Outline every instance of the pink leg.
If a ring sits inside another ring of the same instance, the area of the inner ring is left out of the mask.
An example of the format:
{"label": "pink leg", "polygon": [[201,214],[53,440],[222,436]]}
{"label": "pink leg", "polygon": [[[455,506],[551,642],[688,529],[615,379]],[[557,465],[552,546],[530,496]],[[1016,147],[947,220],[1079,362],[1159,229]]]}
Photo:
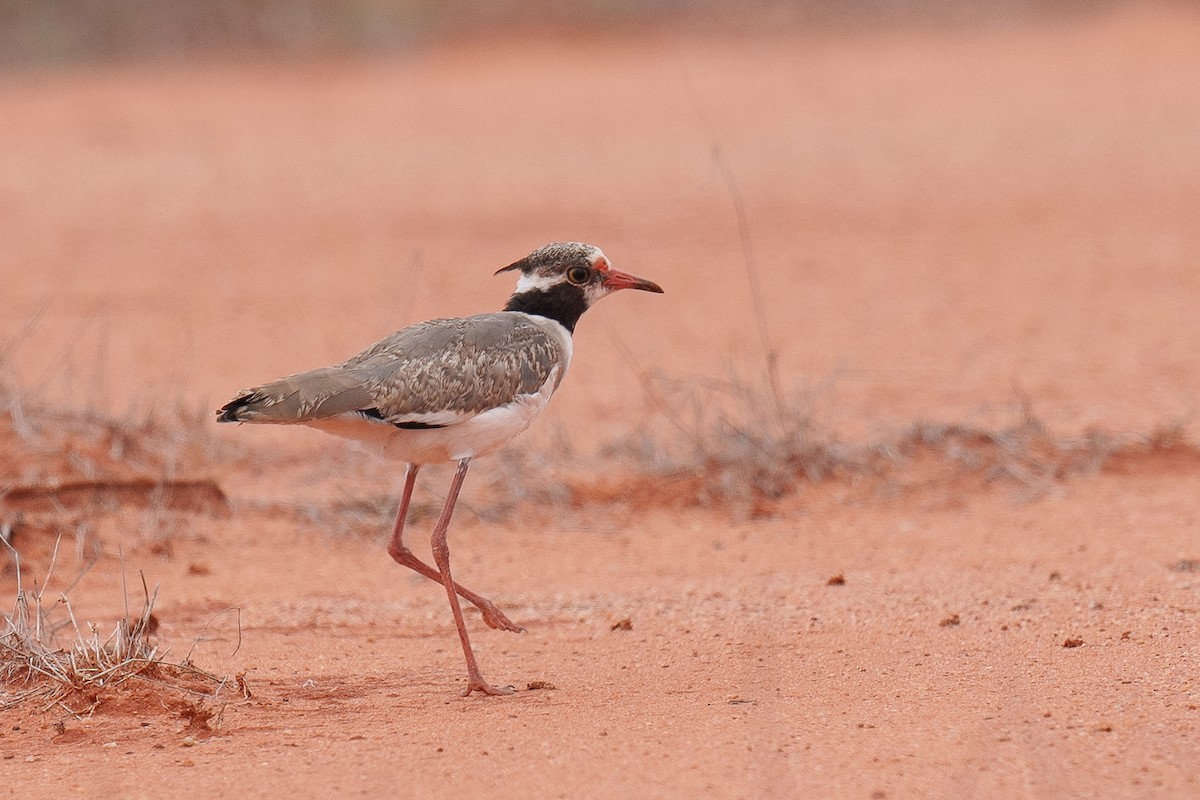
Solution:
{"label": "pink leg", "polygon": [[[392,538],[388,547],[389,554],[397,563],[439,583],[442,583],[442,575],[433,567],[420,560],[404,543],[403,534],[407,513],[418,470],[420,465],[409,465],[404,488],[397,515]],[[456,583],[455,588],[458,594],[478,608],[482,614],[482,618],[489,627],[514,632],[525,632],[524,628],[512,622],[494,603],[478,594]]]}
{"label": "pink leg", "polygon": [[484,680],[478,667],[470,644],[458,598],[459,589],[451,577],[447,536],[448,528],[455,504],[471,459],[467,458],[460,461],[449,491],[444,508],[431,537],[432,553],[448,596],[465,657],[468,671],[468,686],[463,696],[468,696],[474,691],[479,691],[486,695],[498,695],[511,694],[514,690],[510,687],[499,688],[491,686]]}

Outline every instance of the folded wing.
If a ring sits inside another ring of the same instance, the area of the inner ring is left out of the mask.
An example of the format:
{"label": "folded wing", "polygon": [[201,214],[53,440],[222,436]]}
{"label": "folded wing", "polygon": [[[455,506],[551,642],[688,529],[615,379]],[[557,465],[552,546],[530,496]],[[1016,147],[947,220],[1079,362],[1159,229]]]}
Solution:
{"label": "folded wing", "polygon": [[424,322],[398,331],[341,364],[294,375],[244,391],[218,411],[219,422],[301,424],[350,414],[403,427],[437,427],[452,425],[540,390],[548,379],[561,380],[568,355],[557,337],[525,315],[503,312],[463,318]]}

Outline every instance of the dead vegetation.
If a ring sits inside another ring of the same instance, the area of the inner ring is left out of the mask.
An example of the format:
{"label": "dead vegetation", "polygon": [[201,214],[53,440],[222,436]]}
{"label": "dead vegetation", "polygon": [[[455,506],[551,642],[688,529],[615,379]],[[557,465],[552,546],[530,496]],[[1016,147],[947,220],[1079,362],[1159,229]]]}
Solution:
{"label": "dead vegetation", "polygon": [[[48,554],[51,543],[60,537],[75,540],[95,558],[98,545],[90,536],[99,519],[121,516],[121,525],[134,524],[140,541],[153,548],[165,548],[196,514],[219,515],[228,512],[228,500],[207,471],[223,455],[198,413],[181,409],[164,412],[148,409],[113,415],[90,408],[67,408],[50,404],[35,394],[0,381],[0,522],[6,529],[6,540],[34,562]],[[4,365],[4,355],[13,345],[0,348],[0,370]]]}
{"label": "dead vegetation", "polygon": [[720,507],[740,515],[766,516],[781,508],[780,503],[807,487],[830,482],[848,487],[859,498],[878,501],[921,492],[965,493],[1009,486],[1024,500],[1035,499],[1070,478],[1103,472],[1126,474],[1200,471],[1200,448],[1180,422],[1143,433],[1092,429],[1074,435],[1051,431],[1025,397],[1000,412],[996,423],[919,421],[862,441],[846,441],[816,421],[816,397],[827,390],[828,383],[798,399],[772,399],[772,390],[754,391],[747,383],[733,380],[721,383],[651,377],[643,381],[654,415],[649,425],[610,444],[601,454],[614,462],[609,474],[617,477],[598,485],[594,480],[566,480],[571,505],[634,503],[641,507]]}
{"label": "dead vegetation", "polygon": [[[785,395],[767,348],[766,377],[755,380],[642,374],[648,422],[616,437],[594,454],[580,454],[565,440],[536,451],[516,445],[493,458],[481,490],[488,502],[475,505],[464,498],[463,510],[481,519],[500,520],[532,506],[552,509],[623,505],[640,508],[712,508],[737,516],[765,516],[786,511],[786,501],[812,485],[833,484],[848,487],[856,498],[876,501],[928,492],[963,494],[999,486],[1012,487],[1022,499],[1034,499],[1073,477],[1105,471],[1123,473],[1200,471],[1200,449],[1179,423],[1139,434],[1095,429],[1069,435],[1051,431],[1024,397],[986,422],[919,421],[861,441],[846,440],[818,421],[817,406],[831,390],[833,378],[794,396]],[[206,413],[112,417],[93,411],[50,408],[0,382],[0,496],[0,516],[14,540],[48,542],[63,534],[79,539],[97,515],[123,509],[140,512],[157,549],[166,555],[175,529],[195,515],[224,515],[230,502],[211,474],[221,467],[242,467],[237,455],[218,449]],[[394,512],[394,487],[375,480],[376,488],[365,495],[359,482],[354,492],[290,508],[248,501],[242,507],[251,513],[288,511],[314,525],[332,530],[378,533],[388,525]],[[415,518],[437,514],[441,503],[422,497],[421,483],[411,511]],[[331,462],[338,474],[370,459],[355,453]],[[605,480],[595,480],[599,460]]]}
{"label": "dead vegetation", "polygon": [[[210,481],[178,478],[214,462],[216,445],[198,414],[183,411],[167,414],[151,411],[131,412],[121,418],[86,408],[64,408],[49,406],[19,390],[0,382],[0,449],[8,456],[0,461],[0,496],[8,503],[33,502],[71,508],[94,504],[106,488],[119,495],[118,502],[134,502],[143,506],[153,505],[155,492],[176,503],[221,504],[220,490]],[[201,499],[189,501],[182,496],[199,492]]]}
{"label": "dead vegetation", "polygon": [[[138,541],[157,553],[195,514],[224,514],[229,506],[221,489],[210,477],[186,477],[206,470],[216,459],[215,444],[197,415],[179,411],[168,415],[151,410],[115,416],[86,408],[64,408],[48,404],[39,397],[0,381],[0,548],[11,554],[0,574],[16,587],[11,610],[0,618],[0,709],[31,703],[47,711],[57,706],[75,715],[86,714],[129,693],[131,687],[189,698],[184,706],[218,695],[226,682],[184,661],[171,663],[153,637],[159,623],[153,612],[155,596],[143,582],[142,611],[132,614],[124,591],[124,613],[106,636],[96,624],[78,620],[68,597],[73,581],[52,599],[47,592],[63,542],[74,543],[74,564],[81,578],[104,554],[94,529],[102,518],[136,530]],[[32,563],[45,576],[41,584],[26,589],[22,565]],[[13,345],[12,341],[0,349],[0,369]]]}
{"label": "dead vegetation", "polygon": [[[130,613],[128,592],[124,592],[124,613],[109,635],[102,635],[98,626],[90,622],[80,623],[65,592],[52,602],[45,600],[46,587],[53,573],[53,561],[42,585],[25,590],[19,555],[9,546],[16,568],[16,593],[12,611],[4,614],[0,631],[0,710],[34,702],[44,712],[59,706],[75,717],[92,713],[132,682],[173,695],[182,695],[194,699],[189,705],[200,709],[195,700],[216,700],[228,681],[201,670],[186,660],[171,663],[153,638],[159,624],[153,612],[157,586],[152,594],[142,577],[142,607],[139,613]],[[65,646],[58,643],[62,631],[69,632]]]}
{"label": "dead vegetation", "polygon": [[[481,491],[486,503],[463,502],[463,510],[481,519],[501,519],[536,506],[553,512],[605,505],[640,509],[697,507],[735,516],[787,514],[806,487],[831,483],[870,501],[925,494],[963,495],[1005,485],[1030,500],[1074,477],[1106,471],[1129,475],[1200,471],[1200,449],[1180,424],[1141,434],[1091,430],[1068,436],[1051,431],[1023,398],[999,415],[999,422],[917,422],[864,440],[846,440],[818,421],[817,406],[829,384],[786,398],[768,358],[766,388],[758,391],[750,381],[648,376],[643,379],[649,424],[618,436],[596,454],[579,454],[566,440],[546,449],[511,447],[495,460]],[[222,678],[196,667],[188,657],[172,662],[155,637],[154,592],[142,581],[140,611],[132,612],[123,586],[124,612],[106,635],[97,624],[78,620],[64,590],[51,600],[45,589],[62,541],[75,542],[76,563],[85,570],[99,559],[103,548],[92,532],[99,517],[124,523],[137,514],[156,541],[151,551],[168,557],[178,519],[227,514],[231,506],[219,484],[209,475],[248,469],[238,456],[217,448],[206,413],[115,417],[92,411],[50,407],[0,382],[0,539],[12,553],[13,610],[0,618],[0,709],[24,706],[83,715],[131,704],[177,712],[200,735],[219,725],[222,697],[250,697],[243,678]],[[376,481],[376,491],[362,494],[362,485],[291,510],[311,525],[378,536],[388,529],[396,498],[383,482]],[[43,585],[25,588],[18,555],[43,552],[51,548]],[[436,515],[441,503],[418,497],[412,508],[415,518]],[[278,514],[279,506],[248,501],[239,508],[245,513]],[[940,621],[941,628],[960,625],[957,613]],[[613,623],[613,630],[630,630],[633,624],[627,618]],[[832,587],[846,582],[840,573],[826,582]],[[353,456],[359,470],[370,458]],[[1062,646],[1076,647],[1083,642],[1069,638]],[[348,467],[349,455],[333,467]]]}
{"label": "dead vegetation", "polygon": [[[40,320],[38,314],[30,318],[15,336],[0,342],[0,455],[0,513],[8,505],[27,503],[52,506],[59,511],[90,507],[105,500],[105,493],[121,495],[115,501],[148,507],[160,501],[170,504],[174,488],[182,495],[197,491],[210,502],[221,503],[220,490],[210,481],[180,478],[202,471],[217,458],[217,442],[206,423],[208,411],[181,405],[164,409],[153,404],[129,409],[123,414],[111,414],[86,403],[61,404],[48,401],[40,389],[18,386],[3,377],[14,355],[35,333]],[[76,387],[71,396],[91,397],[97,394],[94,387]]]}
{"label": "dead vegetation", "polygon": [[[980,491],[1007,490],[1020,502],[1034,501],[1074,478],[1101,473],[1132,475],[1200,472],[1200,448],[1180,422],[1140,433],[1097,429],[1061,434],[1048,426],[1025,397],[970,422],[919,421],[855,441],[841,436],[818,420],[818,399],[830,390],[828,382],[794,399],[770,400],[770,391],[754,391],[747,382],[658,377],[644,381],[649,411],[647,423],[614,437],[596,453],[580,453],[563,441],[546,448],[523,447],[521,441],[493,457],[461,503],[459,513],[494,522],[541,511],[582,510],[597,506],[660,509],[704,508],[735,517],[761,517],[788,512],[809,487],[838,486],[851,502],[884,502],[911,497],[960,500]],[[350,449],[321,472],[334,481],[350,481],[353,487],[293,506],[243,501],[240,509],[252,513],[288,513],[313,527],[355,535],[380,536],[394,518],[399,470],[386,473],[397,480],[379,480],[377,462]],[[435,468],[423,471],[409,514],[415,524],[438,515],[445,476]],[[225,505],[224,495],[214,495],[206,510]]]}

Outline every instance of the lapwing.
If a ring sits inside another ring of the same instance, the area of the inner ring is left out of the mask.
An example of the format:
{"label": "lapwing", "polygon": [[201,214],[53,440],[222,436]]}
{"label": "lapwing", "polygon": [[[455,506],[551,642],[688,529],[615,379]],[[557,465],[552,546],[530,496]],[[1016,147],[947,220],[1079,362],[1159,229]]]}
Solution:
{"label": "lapwing", "polygon": [[[494,273],[518,272],[517,286],[502,312],[422,322],[395,332],[338,365],[316,369],[242,391],[216,412],[219,423],[302,424],[367,444],[406,465],[405,482],[388,550],[394,561],[442,584],[447,593],[467,665],[468,681],[464,694],[502,695],[514,690],[486,683],[474,657],[457,595],[476,605],[489,627],[516,632],[523,631],[490,601],[453,580],[446,535],[458,495],[471,461],[500,449],[529,426],[561,384],[572,358],[572,334],[581,315],[597,301],[620,288],[662,293],[658,284],[614,269],[601,249],[588,243],[551,243]],[[404,543],[403,532],[412,491],[421,465],[456,461],[457,469],[430,540],[435,567],[419,559]]]}

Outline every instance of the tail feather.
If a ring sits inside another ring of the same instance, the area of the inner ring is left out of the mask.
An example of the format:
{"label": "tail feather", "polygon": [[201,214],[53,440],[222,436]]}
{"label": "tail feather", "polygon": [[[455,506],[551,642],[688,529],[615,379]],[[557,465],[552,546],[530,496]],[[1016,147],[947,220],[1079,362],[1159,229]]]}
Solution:
{"label": "tail feather", "polygon": [[232,400],[216,411],[217,421],[223,423],[256,423],[289,424],[303,423],[375,406],[375,399],[360,378],[339,367],[320,369],[287,377],[267,384],[242,391]]}
{"label": "tail feather", "polygon": [[238,423],[251,421],[255,415],[254,408],[256,404],[260,405],[267,399],[255,391],[251,390],[240,395],[216,411],[218,423]]}

